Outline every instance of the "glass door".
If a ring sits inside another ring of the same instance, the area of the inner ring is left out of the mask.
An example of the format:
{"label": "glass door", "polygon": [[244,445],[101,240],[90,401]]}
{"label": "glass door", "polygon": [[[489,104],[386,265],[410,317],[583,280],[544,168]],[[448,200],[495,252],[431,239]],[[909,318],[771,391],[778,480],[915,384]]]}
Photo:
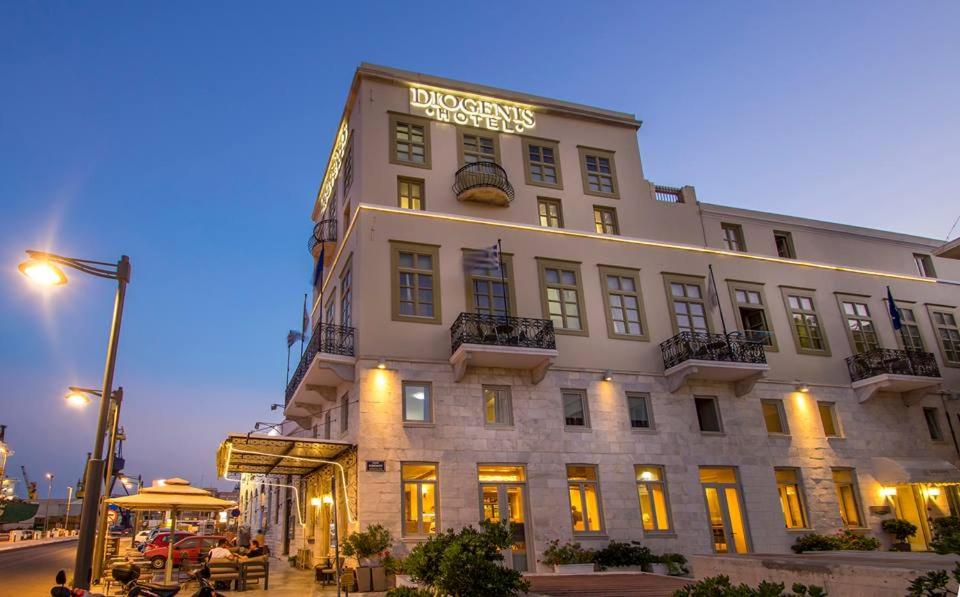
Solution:
{"label": "glass door", "polygon": [[716,553],[746,553],[750,551],[750,547],[746,521],[735,469],[727,467],[723,468],[702,468],[700,474],[711,531],[711,537],[713,548]]}
{"label": "glass door", "polygon": [[481,465],[479,474],[480,482],[481,514],[484,520],[509,522],[513,536],[513,543],[509,554],[505,554],[506,564],[521,572],[528,570],[527,535],[526,518],[527,514],[525,485],[522,466],[489,466]]}

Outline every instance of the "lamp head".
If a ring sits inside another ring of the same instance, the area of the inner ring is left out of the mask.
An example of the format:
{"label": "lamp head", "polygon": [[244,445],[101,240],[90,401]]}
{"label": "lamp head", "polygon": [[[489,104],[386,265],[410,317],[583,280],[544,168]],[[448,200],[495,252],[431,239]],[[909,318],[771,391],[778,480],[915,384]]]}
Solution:
{"label": "lamp head", "polygon": [[604,371],[602,379],[608,382],[612,380],[612,372],[609,370],[605,370],[607,371]]}
{"label": "lamp head", "polygon": [[18,268],[20,272],[36,283],[43,286],[57,286],[67,284],[67,277],[61,269],[49,261],[39,259],[32,257],[27,260],[19,264]]}
{"label": "lamp head", "polygon": [[75,390],[71,390],[66,394],[65,398],[68,404],[77,408],[82,408],[91,402],[90,396],[86,393]]}
{"label": "lamp head", "polygon": [[329,495],[325,495],[322,497],[322,501],[324,504],[331,505],[333,504],[333,500],[332,496],[328,494]]}
{"label": "lamp head", "polygon": [[386,369],[386,362],[385,358],[381,357],[378,361],[377,366],[378,369],[382,370]]}
{"label": "lamp head", "polygon": [[795,386],[795,391],[802,393],[809,393],[810,390],[808,385],[798,380]]}

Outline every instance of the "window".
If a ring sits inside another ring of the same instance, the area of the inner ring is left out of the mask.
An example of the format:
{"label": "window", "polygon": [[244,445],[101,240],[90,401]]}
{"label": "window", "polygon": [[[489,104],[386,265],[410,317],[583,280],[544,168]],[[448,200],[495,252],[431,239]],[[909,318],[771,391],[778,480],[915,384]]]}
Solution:
{"label": "window", "polygon": [[589,414],[587,404],[586,392],[582,390],[561,390],[564,419],[566,427],[589,427]]}
{"label": "window", "polygon": [[830,355],[827,339],[822,329],[816,307],[813,290],[809,290],[781,287],[791,324],[791,328],[797,352],[801,354],[810,354],[826,356]]}
{"label": "window", "polygon": [[601,533],[603,529],[596,467],[591,465],[567,465],[568,486],[573,530],[574,534],[592,534]]}
{"label": "window", "polygon": [[798,468],[775,468],[775,476],[786,528],[791,529],[807,528],[804,500],[800,483],[800,473]]}
{"label": "window", "polygon": [[671,530],[670,515],[664,477],[663,467],[654,465],[636,465],[635,470],[637,487],[642,523],[645,532],[662,532]]}
{"label": "window", "polygon": [[354,138],[351,132],[345,153],[343,164],[343,191],[345,198],[352,183],[354,174]]}
{"label": "window", "polygon": [[762,343],[768,349],[777,350],[776,340],[769,323],[764,294],[763,285],[743,282],[728,282],[735,307],[737,319],[745,339]]}
{"label": "window", "polygon": [[936,408],[924,408],[923,411],[930,437],[933,441],[942,441],[944,437],[940,427],[938,409]]}
{"label": "window", "polygon": [[674,333],[686,332],[705,333],[710,332],[710,326],[706,316],[703,287],[703,277],[672,275],[664,275],[670,309],[674,316],[672,321]]}
{"label": "window", "polygon": [[583,190],[585,194],[615,198],[619,198],[619,191],[616,176],[616,171],[613,152],[585,147],[578,145],[581,167],[581,173],[583,181]]}
{"label": "window", "polygon": [[538,206],[539,222],[541,226],[553,228],[563,228],[563,221],[561,203],[558,199],[538,198]]}
{"label": "window", "polygon": [[854,469],[833,469],[832,474],[839,505],[840,513],[842,521],[844,527],[862,527],[862,523],[861,510],[859,502],[859,496],[856,484],[856,475]]}
{"label": "window", "polygon": [[644,340],[648,339],[646,324],[640,287],[639,272],[633,269],[600,266],[599,270],[604,297],[607,307],[606,314],[608,334],[611,338],[635,340]]}
{"label": "window", "polygon": [[433,421],[432,404],[432,385],[428,382],[403,382],[402,386],[403,414],[403,422],[430,423]]}
{"label": "window", "polygon": [[[905,350],[920,351],[926,350],[913,307],[907,307],[898,302],[897,309],[900,316],[901,328],[900,332],[895,332],[898,344]],[[886,304],[888,313],[890,305]]]}
{"label": "window", "polygon": [[716,397],[695,397],[695,405],[699,426],[701,432],[714,433],[723,433],[718,401]]}
{"label": "window", "polygon": [[767,432],[771,434],[789,434],[789,429],[786,420],[783,404],[781,400],[761,400],[762,412]]}
{"label": "window", "polygon": [[587,335],[587,327],[580,283],[579,263],[543,259],[538,257],[538,264],[540,276],[542,308],[545,317],[551,319],[558,333]]}
{"label": "window", "polygon": [[350,202],[345,200],[342,215],[342,224],[341,229],[345,231],[349,230],[350,216],[351,215]]}
{"label": "window", "polygon": [[341,434],[345,433],[349,428],[349,394],[345,393],[340,400],[340,430]]}
{"label": "window", "polygon": [[352,267],[348,265],[341,277],[340,292],[340,321],[342,326],[352,326]]}
{"label": "window", "polygon": [[619,230],[616,213],[616,209],[602,206],[594,206],[595,229],[598,234],[602,234],[619,235]]}
{"label": "window", "polygon": [[324,439],[331,439],[332,435],[332,413],[329,408],[324,415]]}
{"label": "window", "polygon": [[510,388],[505,386],[483,386],[484,416],[485,424],[492,426],[508,426],[513,425],[512,406],[512,402]]}
{"label": "window", "polygon": [[424,180],[418,179],[403,177],[398,177],[398,206],[403,209],[420,210],[425,210]]}
{"label": "window", "polygon": [[778,256],[783,258],[796,259],[796,254],[791,233],[787,231],[778,231],[774,230],[774,238]]}
{"label": "window", "polygon": [[652,410],[650,404],[650,395],[643,393],[626,393],[630,425],[632,429],[649,429],[653,428]]}
{"label": "window", "polygon": [[522,141],[526,163],[525,176],[527,184],[556,188],[562,188],[562,180],[559,159],[559,151],[557,142],[524,137]]}
{"label": "window", "polygon": [[933,278],[937,278],[932,259],[930,255],[914,253],[913,256],[920,276],[924,277]]}
{"label": "window", "polygon": [[401,468],[402,483],[403,535],[408,536],[430,535],[436,532],[438,523],[437,510],[438,499],[437,492],[437,465],[432,463],[402,463]]}
{"label": "window", "polygon": [[841,437],[839,422],[836,411],[836,407],[835,403],[818,401],[817,404],[825,437]]}
{"label": "window", "polygon": [[868,304],[862,298],[838,295],[838,299],[842,313],[851,347],[855,354],[864,353],[879,348],[879,341]]}
{"label": "window", "polygon": [[742,226],[737,224],[721,223],[723,239],[723,245],[725,249],[729,251],[742,252],[746,252],[746,247],[743,234]]}
{"label": "window", "polygon": [[956,317],[951,310],[928,305],[928,309],[938,342],[943,360],[949,366],[960,366],[960,328],[958,328]]}
{"label": "window", "polygon": [[336,305],[335,296],[336,296],[335,289],[333,289],[325,307],[323,323],[335,324],[335,306]]}
{"label": "window", "polygon": [[437,324],[441,323],[439,269],[439,246],[409,243],[391,242],[393,279],[392,284],[392,310],[393,319],[399,321],[416,321]]}
{"label": "window", "polygon": [[391,163],[406,165],[425,168],[430,168],[431,161],[430,150],[430,121],[401,114],[390,114],[391,151],[390,158]]}
{"label": "window", "polygon": [[490,162],[499,163],[499,139],[496,133],[474,129],[458,129],[459,155],[460,165],[481,162]]}
{"label": "window", "polygon": [[468,306],[474,313],[491,316],[507,316],[509,311],[516,315],[516,302],[513,283],[512,269],[512,255],[501,254],[504,271],[502,277],[500,269],[484,269],[476,268],[467,273],[465,277],[467,282],[466,293]]}

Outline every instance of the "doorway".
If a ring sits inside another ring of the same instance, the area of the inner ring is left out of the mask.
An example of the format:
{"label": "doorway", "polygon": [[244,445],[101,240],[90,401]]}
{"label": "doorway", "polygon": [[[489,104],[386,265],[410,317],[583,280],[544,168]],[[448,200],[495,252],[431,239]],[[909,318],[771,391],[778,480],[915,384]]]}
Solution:
{"label": "doorway", "polygon": [[505,554],[506,564],[518,571],[523,572],[528,570],[528,514],[525,477],[525,471],[523,465],[478,465],[478,478],[480,485],[480,503],[482,519],[494,522],[500,521],[509,522],[513,536],[513,543],[510,549],[509,557]]}
{"label": "doorway", "polygon": [[704,467],[699,470],[711,532],[712,547],[715,553],[748,553],[751,548],[742,498],[735,467]]}
{"label": "doorway", "polygon": [[938,485],[914,483],[895,486],[896,493],[892,496],[893,504],[897,518],[904,519],[915,525],[918,529],[916,534],[908,539],[911,551],[930,551],[930,543],[933,537],[932,519],[958,514],[957,506],[960,501],[956,485]]}

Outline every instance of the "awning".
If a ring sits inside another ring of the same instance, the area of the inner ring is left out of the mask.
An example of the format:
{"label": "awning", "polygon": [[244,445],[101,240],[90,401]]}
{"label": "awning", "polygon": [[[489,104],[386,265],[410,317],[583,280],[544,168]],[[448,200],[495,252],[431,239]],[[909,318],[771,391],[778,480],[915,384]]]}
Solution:
{"label": "awning", "polygon": [[232,473],[246,473],[266,475],[303,475],[311,473],[323,464],[317,460],[333,460],[354,445],[347,442],[277,435],[230,433],[220,445],[217,456],[218,472],[219,477]]}
{"label": "awning", "polygon": [[935,484],[940,483],[960,483],[960,468],[947,461],[935,459],[876,457],[872,459],[874,472],[877,481],[884,485],[891,485],[915,483]]}

